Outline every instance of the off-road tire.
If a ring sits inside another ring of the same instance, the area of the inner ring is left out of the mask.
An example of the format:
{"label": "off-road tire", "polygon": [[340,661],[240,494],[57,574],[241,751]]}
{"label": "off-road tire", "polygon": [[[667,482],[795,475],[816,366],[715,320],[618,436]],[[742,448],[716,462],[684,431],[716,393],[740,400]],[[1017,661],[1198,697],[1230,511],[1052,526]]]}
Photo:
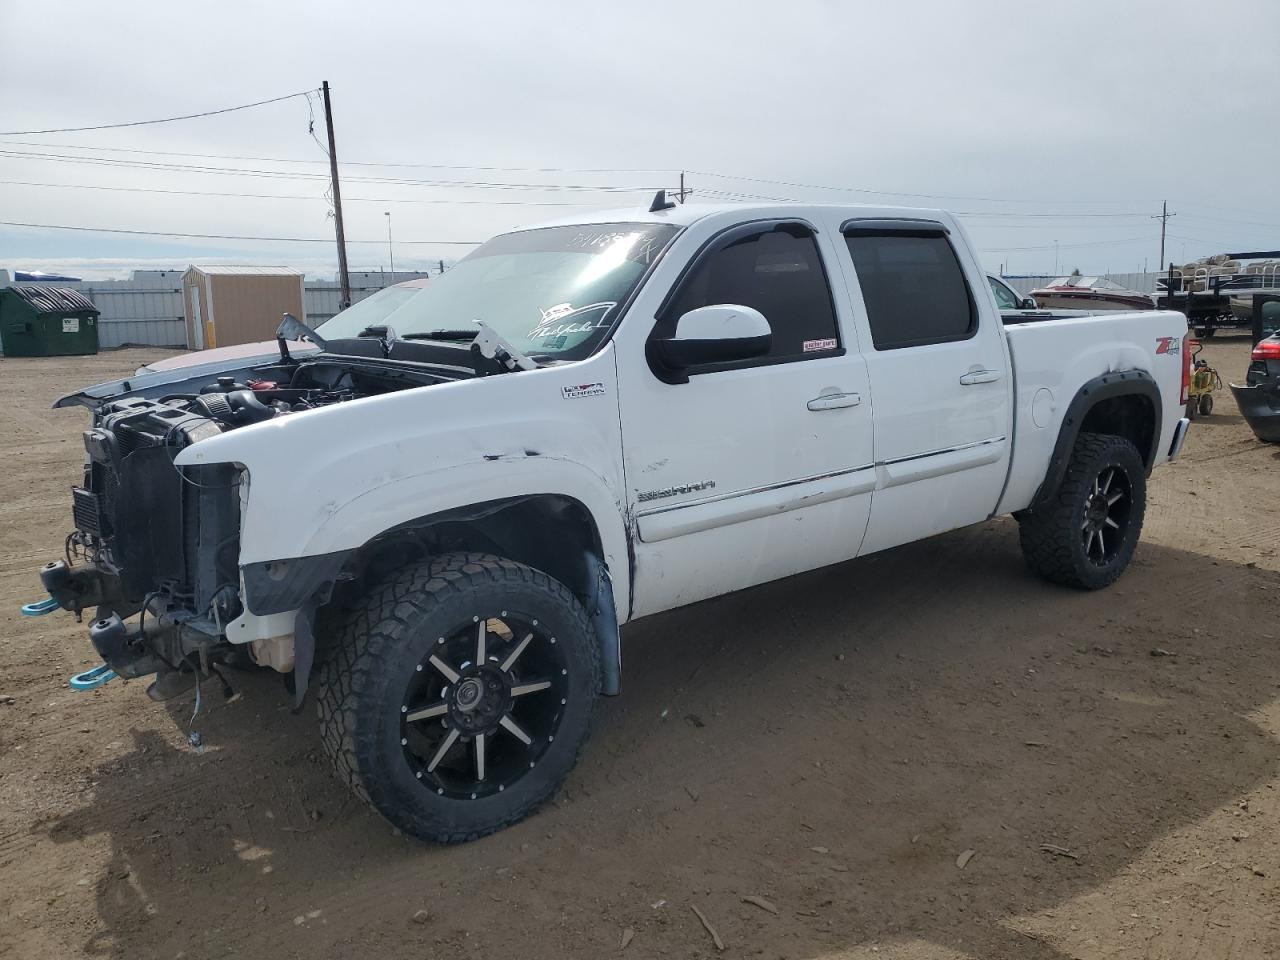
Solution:
{"label": "off-road tire", "polygon": [[[586,612],[566,585],[531,567],[492,555],[476,553],[451,553],[410,565],[377,586],[340,623],[318,667],[317,702],[324,748],[340,778],[387,820],[406,834],[441,843],[462,843],[506,827],[529,815],[554,792],[576,763],[589,728],[600,681],[599,649]],[[555,734],[534,767],[499,793],[475,799],[440,797],[414,774],[403,752],[401,737],[402,704],[406,687],[425,658],[430,656],[439,635],[461,622],[497,609],[520,611],[548,626],[566,663],[567,703]]]}
{"label": "off-road tire", "polygon": [[[1030,569],[1048,581],[1084,590],[1097,590],[1112,584],[1129,564],[1140,536],[1145,509],[1146,470],[1141,456],[1129,440],[1113,435],[1082,433],[1078,438],[1061,484],[1048,501],[1022,516],[1019,529],[1022,552]],[[1084,529],[1095,480],[1111,468],[1121,470],[1130,494],[1130,511],[1113,557],[1103,564],[1093,561],[1085,548]]]}
{"label": "off-road tire", "polygon": [[1199,401],[1199,414],[1202,416],[1210,416],[1213,410],[1214,402],[1211,394],[1203,394]]}

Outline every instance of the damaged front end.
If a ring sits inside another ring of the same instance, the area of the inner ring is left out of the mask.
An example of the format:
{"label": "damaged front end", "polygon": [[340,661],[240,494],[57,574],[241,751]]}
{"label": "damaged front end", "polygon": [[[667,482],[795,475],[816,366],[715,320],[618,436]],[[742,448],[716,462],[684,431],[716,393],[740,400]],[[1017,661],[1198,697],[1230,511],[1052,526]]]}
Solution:
{"label": "damaged front end", "polygon": [[[455,378],[438,372],[381,362],[381,358],[320,355],[297,361],[284,356],[278,362],[224,372],[208,371],[187,381],[149,384],[140,376],[110,397],[76,396],[93,411],[92,426],[83,434],[86,455],[82,483],[72,488],[73,531],[66,538],[63,558],[46,564],[39,573],[50,600],[37,612],[57,608],[90,618],[89,638],[107,668],[125,679],[157,675],[148,692],[156,700],[182,693],[244,649],[253,661],[286,674],[294,669],[294,609],[275,606],[265,618],[246,609],[245,578],[239,565],[242,512],[247,499],[248,473],[234,463],[180,466],[174,461],[185,448],[228,431],[306,413],[322,407]],[[259,564],[246,568],[263,596],[271,594],[269,578],[255,577]]]}
{"label": "damaged front end", "polygon": [[65,558],[45,565],[41,572],[42,584],[59,607],[81,616],[84,611],[94,611],[88,635],[96,651],[117,675],[128,678],[160,674],[150,692],[161,699],[188,686],[194,675],[181,682],[169,674],[209,673],[211,663],[229,650],[224,627],[241,613],[237,568],[241,473],[230,464],[179,468],[172,461],[180,450],[227,427],[210,413],[229,406],[226,392],[203,395],[156,400],[134,397],[108,402],[96,410],[93,427],[84,433],[86,460],[82,484],[71,489],[74,530],[66,539]]}

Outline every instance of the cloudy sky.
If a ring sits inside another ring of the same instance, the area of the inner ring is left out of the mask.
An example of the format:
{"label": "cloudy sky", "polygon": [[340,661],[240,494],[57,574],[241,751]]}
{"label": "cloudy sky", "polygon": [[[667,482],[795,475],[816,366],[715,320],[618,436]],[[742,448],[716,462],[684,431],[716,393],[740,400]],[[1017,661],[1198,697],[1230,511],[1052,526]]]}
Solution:
{"label": "cloudy sky", "polygon": [[[348,238],[352,269],[387,267],[388,211],[398,269],[456,257],[493,232],[586,209],[646,204],[656,186],[675,187],[682,169],[697,199],[757,197],[942,206],[963,214],[989,268],[1017,273],[1156,269],[1161,200],[1173,210],[1166,259],[1182,260],[1229,250],[1280,248],[1280,129],[1275,122],[1280,60],[1259,38],[1280,38],[1280,4],[1275,0],[1058,3],[834,0],[645,2],[297,3],[28,3],[0,0],[0,222],[0,267],[68,271],[85,277],[124,276],[131,267],[183,267],[196,260],[292,264],[320,277],[336,267],[325,175],[323,112],[314,95],[200,119],[99,131],[26,133],[161,118],[229,107],[332,85]],[[182,237],[173,234],[312,239],[320,242]],[[132,231],[138,234],[51,229],[47,225]]]}

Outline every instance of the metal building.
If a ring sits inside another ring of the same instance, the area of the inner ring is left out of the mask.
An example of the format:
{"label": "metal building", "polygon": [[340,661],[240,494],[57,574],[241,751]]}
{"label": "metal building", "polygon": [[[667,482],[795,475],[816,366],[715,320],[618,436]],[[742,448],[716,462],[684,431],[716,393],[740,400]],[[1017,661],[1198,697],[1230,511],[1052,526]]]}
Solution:
{"label": "metal building", "polygon": [[183,276],[183,292],[186,324],[186,346],[193,350],[270,340],[286,311],[305,321],[303,274],[286,266],[191,266]]}

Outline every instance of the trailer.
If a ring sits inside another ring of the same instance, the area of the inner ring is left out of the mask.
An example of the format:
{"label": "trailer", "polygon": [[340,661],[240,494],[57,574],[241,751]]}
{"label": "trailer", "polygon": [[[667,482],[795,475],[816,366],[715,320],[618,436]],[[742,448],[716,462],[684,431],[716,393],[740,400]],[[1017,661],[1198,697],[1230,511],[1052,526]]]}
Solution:
{"label": "trailer", "polygon": [[1223,254],[1180,267],[1170,264],[1167,275],[1157,280],[1156,300],[1159,308],[1179,311],[1187,316],[1189,325],[1203,338],[1213,337],[1218,329],[1249,329],[1254,343],[1270,334],[1263,332],[1276,325],[1274,304],[1280,297],[1280,251],[1249,251]]}

